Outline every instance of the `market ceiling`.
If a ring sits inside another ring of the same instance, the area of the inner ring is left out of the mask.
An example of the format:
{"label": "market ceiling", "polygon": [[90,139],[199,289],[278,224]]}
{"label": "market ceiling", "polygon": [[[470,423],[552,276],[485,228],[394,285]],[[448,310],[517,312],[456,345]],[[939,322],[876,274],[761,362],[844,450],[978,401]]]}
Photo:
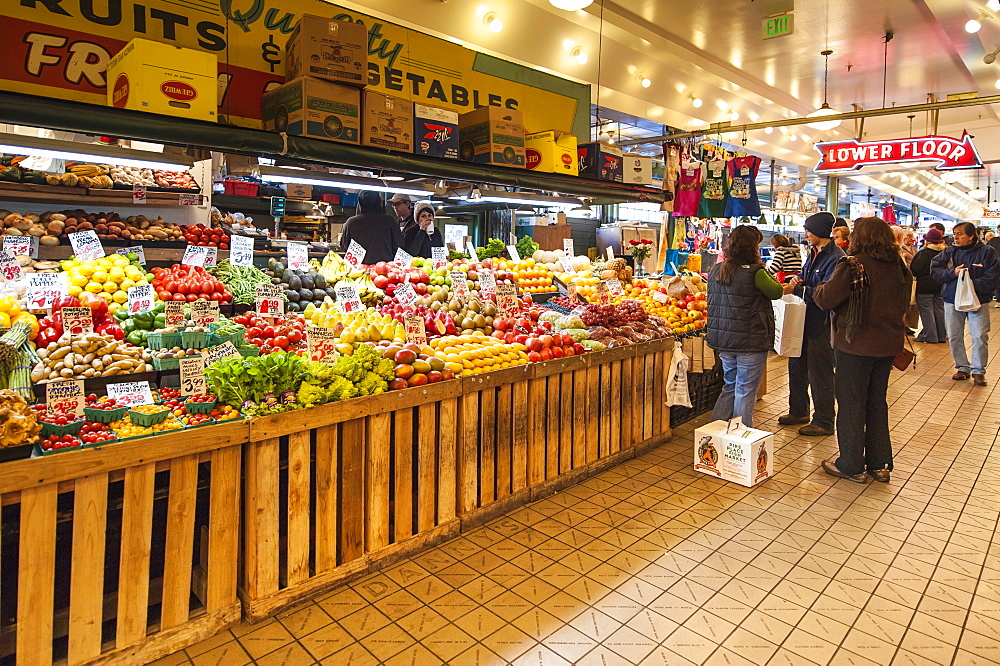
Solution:
{"label": "market ceiling", "polygon": [[[824,48],[830,49],[828,103],[840,112],[886,106],[917,104],[959,93],[996,94],[1000,59],[989,65],[983,58],[1000,45],[1000,11],[984,21],[978,33],[968,33],[964,25],[986,7],[986,0],[716,0],[701,3],[629,0],[598,0],[584,10],[562,11],[545,0],[485,0],[473,3],[424,0],[373,5],[353,2],[337,2],[521,63],[595,85],[592,101],[604,108],[683,130],[697,130],[718,122],[756,122],[804,116],[823,103]],[[910,173],[912,184],[885,173],[862,175],[859,182],[957,217],[978,216],[978,204],[963,193],[975,185],[976,174],[966,174],[956,188],[931,172]],[[836,130],[822,131],[800,126],[771,132],[755,131],[746,136],[748,150],[811,169],[818,157],[812,142],[855,137],[856,124],[845,122]],[[972,134],[990,175],[980,174],[983,188],[1000,175],[1000,138],[997,106],[974,106],[940,112],[938,133],[958,137],[966,129]],[[910,136],[910,121],[905,115],[866,119],[865,140]],[[794,14],[794,34],[762,40],[762,18],[791,9]],[[913,137],[931,133],[933,120],[927,112],[912,118]],[[652,136],[663,132],[647,127],[621,126],[622,138]],[[483,19],[489,13],[502,22],[503,29],[494,33]],[[885,69],[885,32],[892,31]],[[730,135],[725,140],[738,144],[739,137]]]}

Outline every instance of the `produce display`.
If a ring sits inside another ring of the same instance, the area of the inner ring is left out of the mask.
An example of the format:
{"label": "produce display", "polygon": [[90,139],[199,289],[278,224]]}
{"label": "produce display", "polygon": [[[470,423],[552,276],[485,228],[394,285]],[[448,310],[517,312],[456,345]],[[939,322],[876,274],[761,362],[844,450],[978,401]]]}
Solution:
{"label": "produce display", "polygon": [[105,300],[109,310],[114,313],[128,301],[128,289],[135,286],[150,284],[153,275],[145,272],[144,268],[138,264],[135,254],[131,257],[115,254],[107,256],[92,260],[67,259],[59,263],[60,269],[66,275],[69,296],[82,298],[85,293],[96,295]]}
{"label": "produce display", "polygon": [[271,283],[280,286],[283,290],[286,301],[286,309],[290,312],[297,312],[303,309],[309,304],[316,306],[321,305],[327,297],[335,299],[335,290],[329,286],[326,276],[313,264],[307,270],[289,269],[284,263],[271,258],[268,262],[268,270],[263,272]]}
{"label": "produce display", "polygon": [[31,382],[37,383],[110,376],[152,371],[151,358],[148,351],[108,335],[92,333],[81,335],[63,335],[36,351],[40,362],[31,370]]}
{"label": "produce display", "polygon": [[151,282],[158,297],[162,301],[193,302],[200,299],[225,303],[232,300],[233,295],[220,280],[209,273],[204,267],[175,264],[168,268],[153,268]]}
{"label": "produce display", "polygon": [[254,304],[256,297],[256,285],[261,284],[271,284],[271,278],[262,271],[253,266],[233,266],[228,259],[224,259],[214,267],[208,269],[209,273],[223,283],[225,287],[232,295],[233,302],[240,304]]}

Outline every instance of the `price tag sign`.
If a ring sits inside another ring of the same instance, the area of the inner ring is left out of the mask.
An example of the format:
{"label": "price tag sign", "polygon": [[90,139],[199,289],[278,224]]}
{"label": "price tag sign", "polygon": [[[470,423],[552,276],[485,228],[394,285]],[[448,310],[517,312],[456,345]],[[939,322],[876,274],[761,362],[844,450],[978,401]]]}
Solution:
{"label": "price tag sign", "polygon": [[654,301],[662,304],[666,304],[668,302],[669,298],[667,294],[657,291],[652,292],[652,297]]}
{"label": "price tag sign", "polygon": [[9,250],[0,250],[0,273],[4,280],[11,282],[17,281],[21,279],[23,275],[21,267],[16,257]]}
{"label": "price tag sign", "polygon": [[219,301],[207,301],[201,300],[190,303],[191,311],[191,317],[196,326],[206,326],[219,320],[220,314]]}
{"label": "price tag sign", "polygon": [[131,406],[153,404],[154,401],[148,380],[139,382],[127,382],[107,385],[106,389],[108,397],[115,399],[119,406]]}
{"label": "price tag sign", "polygon": [[559,261],[564,272],[569,273],[576,273],[572,265],[571,259],[567,257],[561,257]]}
{"label": "price tag sign", "polygon": [[517,290],[515,285],[511,284],[502,284],[497,287],[497,305],[499,313],[503,317],[509,317],[515,315],[518,310]]}
{"label": "price tag sign", "polygon": [[575,283],[571,283],[567,285],[567,295],[571,302],[575,302],[578,300],[578,296]]}
{"label": "price tag sign", "polygon": [[253,266],[253,261],[254,239],[250,237],[238,235],[232,235],[230,238],[230,255],[229,253],[230,264],[234,266]]}
{"label": "price tag sign", "polygon": [[480,261],[475,247],[471,241],[467,245],[467,252],[470,256],[472,263],[479,263]]}
{"label": "price tag sign", "polygon": [[132,196],[132,203],[138,205],[143,205],[147,203],[146,192],[146,187],[138,185],[133,185]]}
{"label": "price tag sign", "polygon": [[179,205],[183,206],[198,205],[200,198],[198,194],[186,193],[180,193],[178,201]]}
{"label": "price tag sign", "polygon": [[424,321],[422,317],[415,315],[404,315],[404,324],[407,342],[420,345],[423,345],[427,343],[426,333]]}
{"label": "price tag sign", "polygon": [[409,267],[412,263],[413,256],[401,248],[397,248],[393,262],[402,267]]}
{"label": "price tag sign", "polygon": [[607,260],[610,261],[614,259],[614,251],[613,247],[609,245],[606,249]]}
{"label": "price tag sign", "polygon": [[405,283],[398,286],[394,292],[394,296],[401,305],[408,308],[412,307],[419,297],[412,285],[408,283]]}
{"label": "price tag sign", "polygon": [[451,285],[456,297],[464,300],[468,298],[469,294],[469,289],[467,275],[464,271],[451,271],[450,274],[452,284]]}
{"label": "price tag sign", "polygon": [[336,300],[343,312],[347,313],[359,311],[363,309],[363,305],[360,299],[357,287],[354,283],[338,283],[335,289],[336,296]]}
{"label": "price tag sign", "polygon": [[521,258],[519,254],[515,245],[507,245],[506,247],[509,255],[512,260],[516,262],[520,262]]}
{"label": "price tag sign", "polygon": [[332,329],[325,328],[314,326],[309,326],[306,331],[308,350],[310,360],[332,364],[336,362],[337,355],[335,350],[336,338]]}
{"label": "price tag sign", "polygon": [[574,244],[572,238],[564,238],[563,241],[563,251],[567,257],[571,257],[575,256]]}
{"label": "price tag sign", "polygon": [[85,404],[84,380],[75,380],[50,383],[45,386],[47,410],[55,412],[72,413],[82,417]]}
{"label": "price tag sign", "polygon": [[609,292],[612,297],[621,297],[625,295],[623,287],[620,281],[616,278],[611,278],[613,279],[606,280],[607,286]]}
{"label": "price tag sign", "polygon": [[180,391],[181,395],[187,396],[199,394],[206,392],[206,386],[204,373],[205,369],[205,359],[202,355],[197,357],[185,358],[179,359],[180,381]]}
{"label": "price tag sign", "polygon": [[444,247],[432,247],[431,250],[433,265],[435,269],[443,267],[447,265],[447,249]]}
{"label": "price tag sign", "polygon": [[610,304],[611,300],[611,296],[608,288],[607,281],[601,281],[596,284],[596,289],[599,302],[602,305]]}
{"label": "price tag sign", "polygon": [[128,302],[128,313],[135,313],[150,309],[154,306],[154,294],[152,285],[148,284],[144,285],[138,285],[127,290]]}
{"label": "price tag sign", "polygon": [[65,307],[61,310],[64,331],[73,335],[80,335],[93,332],[93,321],[92,310],[88,307]]}
{"label": "price tag sign", "polygon": [[258,284],[256,287],[256,310],[259,315],[269,317],[277,317],[284,314],[284,301],[282,295],[281,289],[278,285],[268,284]]}
{"label": "price tag sign", "polygon": [[129,247],[119,248],[115,250],[115,254],[126,256],[130,254],[136,254],[138,263],[141,265],[145,265],[145,261],[144,250],[142,246],[131,246]]}
{"label": "price tag sign", "polygon": [[483,298],[487,298],[492,295],[496,295],[496,288],[497,288],[494,274],[488,271],[481,271],[479,275],[479,293]]}
{"label": "price tag sign", "polygon": [[206,265],[207,253],[207,247],[205,246],[187,245],[181,262],[182,264],[192,266],[199,266],[203,267]]}
{"label": "price tag sign", "polygon": [[44,273],[32,273],[28,276],[27,301],[29,310],[50,309],[54,300],[59,297],[68,293],[68,289],[65,274]]}
{"label": "price tag sign", "polygon": [[363,263],[366,253],[366,249],[353,239],[351,241],[344,257],[345,264],[346,263],[354,268],[359,268]]}
{"label": "price tag sign", "polygon": [[[187,320],[184,312],[185,303],[172,301],[169,301],[165,303],[165,326],[172,327],[183,326]],[[194,303],[191,307],[194,308]]]}
{"label": "price tag sign", "polygon": [[219,345],[211,348],[201,353],[204,360],[204,365],[207,367],[222,359],[232,357],[240,357],[239,351],[231,342],[227,341]]}
{"label": "price tag sign", "polygon": [[38,254],[39,239],[35,236],[3,235],[2,249],[10,252],[14,255],[27,255],[37,260]]}
{"label": "price tag sign", "polygon": [[205,253],[205,258],[204,267],[208,268],[216,266],[218,261],[218,247],[205,246],[203,249]]}
{"label": "price tag sign", "polygon": [[76,258],[82,260],[91,260],[100,258],[106,256],[103,246],[95,231],[91,230],[69,233],[69,238]]}
{"label": "price tag sign", "polygon": [[289,269],[304,270],[308,264],[308,249],[306,245],[301,243],[288,243],[286,247],[286,253]]}

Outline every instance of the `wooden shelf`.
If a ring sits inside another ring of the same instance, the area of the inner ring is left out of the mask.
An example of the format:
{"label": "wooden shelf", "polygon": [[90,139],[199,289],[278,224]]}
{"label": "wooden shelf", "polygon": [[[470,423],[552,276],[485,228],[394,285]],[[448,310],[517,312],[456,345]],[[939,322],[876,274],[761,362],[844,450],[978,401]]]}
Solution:
{"label": "wooden shelf", "polygon": [[[81,204],[89,207],[108,206],[132,206],[132,190],[118,190],[56,186],[25,183],[0,182],[0,200],[31,203],[44,202],[56,209],[62,209],[69,204]],[[181,192],[147,192],[145,205],[152,207],[180,207],[179,199]],[[204,197],[199,193],[191,192],[198,195],[198,204],[204,204]]]}

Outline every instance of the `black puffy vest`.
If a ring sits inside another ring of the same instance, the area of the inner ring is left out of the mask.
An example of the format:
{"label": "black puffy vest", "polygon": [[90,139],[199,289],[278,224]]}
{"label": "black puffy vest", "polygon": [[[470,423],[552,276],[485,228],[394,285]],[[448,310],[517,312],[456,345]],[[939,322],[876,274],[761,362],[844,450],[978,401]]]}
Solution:
{"label": "black puffy vest", "polygon": [[761,266],[737,267],[729,285],[718,284],[715,279],[721,263],[711,268],[708,279],[708,317],[706,342],[713,349],[724,352],[757,352],[770,350],[774,343],[775,325],[772,304],[754,285],[754,278],[757,270],[763,270]]}

